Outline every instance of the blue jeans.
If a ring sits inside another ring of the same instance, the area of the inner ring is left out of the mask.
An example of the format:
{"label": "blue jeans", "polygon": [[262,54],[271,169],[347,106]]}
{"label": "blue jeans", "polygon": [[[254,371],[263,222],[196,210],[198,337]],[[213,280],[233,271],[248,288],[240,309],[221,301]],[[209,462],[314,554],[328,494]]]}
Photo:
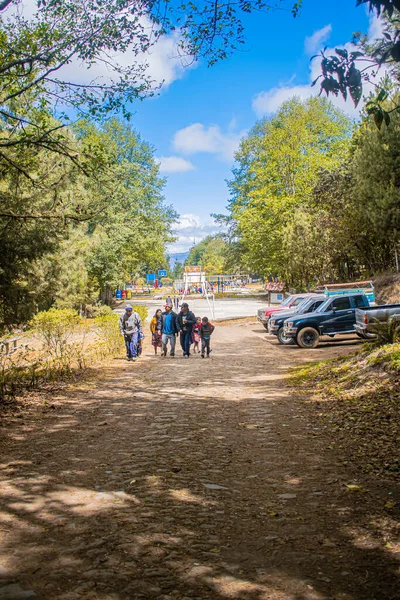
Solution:
{"label": "blue jeans", "polygon": [[137,352],[139,336],[139,332],[136,332],[132,334],[124,334],[124,338],[126,347],[127,358],[136,358],[137,356]]}
{"label": "blue jeans", "polygon": [[180,343],[185,356],[186,355],[189,356],[190,354],[190,349],[192,332],[190,331],[185,331],[181,333],[180,334]]}

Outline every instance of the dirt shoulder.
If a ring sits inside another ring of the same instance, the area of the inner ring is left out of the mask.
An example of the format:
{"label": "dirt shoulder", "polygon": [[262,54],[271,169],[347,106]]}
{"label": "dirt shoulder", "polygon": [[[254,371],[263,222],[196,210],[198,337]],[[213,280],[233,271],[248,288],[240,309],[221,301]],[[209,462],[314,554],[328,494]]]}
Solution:
{"label": "dirt shoulder", "polygon": [[[395,510],[386,508],[387,501],[399,501],[399,490],[395,483],[364,474],[351,465],[344,465],[340,449],[330,449],[330,431],[311,420],[309,407],[286,385],[287,369],[293,365],[353,351],[354,339],[339,347],[330,343],[310,352],[268,343],[263,329],[253,323],[242,322],[218,326],[213,337],[213,352],[209,360],[194,356],[190,360],[153,357],[149,347],[142,361],[132,364],[118,359],[103,369],[99,381],[94,378],[53,395],[51,402],[3,421],[1,431],[0,598],[6,598],[5,590],[36,594],[37,600],[130,600],[154,598],[160,600],[222,600],[230,597],[242,600],[391,600],[397,599],[400,547],[396,541]],[[350,484],[368,491],[351,491]]]}

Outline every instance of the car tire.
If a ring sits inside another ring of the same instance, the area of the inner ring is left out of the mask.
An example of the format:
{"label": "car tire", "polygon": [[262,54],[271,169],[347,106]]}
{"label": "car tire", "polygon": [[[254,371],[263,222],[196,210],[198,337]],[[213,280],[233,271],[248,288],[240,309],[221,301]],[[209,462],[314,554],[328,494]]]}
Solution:
{"label": "car tire", "polygon": [[296,342],[301,348],[308,349],[312,349],[317,347],[319,343],[320,339],[320,335],[317,330],[311,327],[305,327],[299,331],[296,338]]}
{"label": "car tire", "polygon": [[282,327],[280,327],[277,333],[277,338],[280,344],[285,345],[293,345],[295,342],[293,338],[288,337],[284,335],[284,328]]}

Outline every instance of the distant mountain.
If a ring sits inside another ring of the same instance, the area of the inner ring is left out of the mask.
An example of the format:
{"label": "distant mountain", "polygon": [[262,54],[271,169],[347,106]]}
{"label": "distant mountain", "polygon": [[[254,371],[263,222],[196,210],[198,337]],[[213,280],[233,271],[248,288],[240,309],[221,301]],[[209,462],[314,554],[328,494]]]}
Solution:
{"label": "distant mountain", "polygon": [[189,255],[189,251],[187,251],[187,252],[171,254],[169,260],[171,270],[172,269],[173,269],[176,263],[179,262],[183,264],[188,257]]}

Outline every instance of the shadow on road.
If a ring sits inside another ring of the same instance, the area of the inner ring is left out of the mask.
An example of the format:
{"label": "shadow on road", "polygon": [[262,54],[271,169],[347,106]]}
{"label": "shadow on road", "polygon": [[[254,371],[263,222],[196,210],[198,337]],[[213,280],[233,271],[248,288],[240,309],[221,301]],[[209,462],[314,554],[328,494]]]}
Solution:
{"label": "shadow on road", "polygon": [[109,369],[99,388],[81,386],[55,401],[56,409],[44,409],[28,418],[6,423],[3,429],[1,510],[2,558],[0,577],[4,584],[16,581],[25,590],[35,590],[38,600],[133,600],[137,599],[250,600],[393,600],[398,597],[398,555],[385,537],[392,524],[389,512],[383,518],[381,510],[388,492],[379,481],[368,481],[369,494],[353,495],[344,485],[358,474],[347,470],[326,447],[326,438],[318,434],[285,388],[282,373],[292,359],[281,348],[267,347],[247,329],[226,328],[216,346],[214,360],[153,359],[139,365]]}

